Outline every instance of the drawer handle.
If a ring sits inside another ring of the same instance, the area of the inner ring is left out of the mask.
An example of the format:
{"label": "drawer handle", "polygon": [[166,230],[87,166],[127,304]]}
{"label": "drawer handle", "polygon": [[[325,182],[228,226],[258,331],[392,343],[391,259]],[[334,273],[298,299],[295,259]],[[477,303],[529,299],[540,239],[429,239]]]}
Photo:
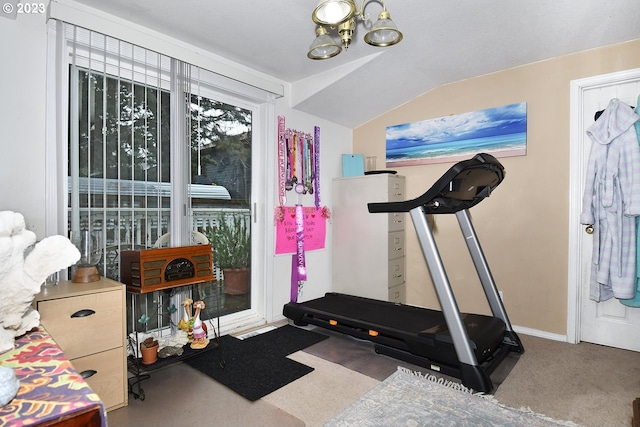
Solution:
{"label": "drawer handle", "polygon": [[95,370],[90,369],[88,370],[87,370],[80,372],[80,374],[83,379],[87,379],[97,374],[97,371]]}
{"label": "drawer handle", "polygon": [[401,247],[397,247],[395,248],[394,249],[394,250],[399,251],[403,250],[403,248]]}
{"label": "drawer handle", "polygon": [[401,278],[404,276],[402,274],[398,274],[398,275],[393,276],[396,278]]}
{"label": "drawer handle", "polygon": [[80,310],[74,313],[69,317],[74,318],[86,317],[92,315],[96,313],[94,310],[88,309],[83,309],[85,310]]}

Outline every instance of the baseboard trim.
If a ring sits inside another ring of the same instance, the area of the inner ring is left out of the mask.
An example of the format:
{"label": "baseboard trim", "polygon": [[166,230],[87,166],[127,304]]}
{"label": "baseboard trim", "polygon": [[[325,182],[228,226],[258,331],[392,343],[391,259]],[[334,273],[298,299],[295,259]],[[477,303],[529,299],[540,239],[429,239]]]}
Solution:
{"label": "baseboard trim", "polygon": [[513,325],[513,330],[517,333],[523,334],[551,340],[563,342],[568,342],[567,335],[564,335],[552,333],[535,329]]}

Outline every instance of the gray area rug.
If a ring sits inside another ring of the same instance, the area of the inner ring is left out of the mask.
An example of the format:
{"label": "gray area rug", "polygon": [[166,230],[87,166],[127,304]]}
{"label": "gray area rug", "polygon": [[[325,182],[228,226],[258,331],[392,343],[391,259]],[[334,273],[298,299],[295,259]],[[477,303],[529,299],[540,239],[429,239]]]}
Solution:
{"label": "gray area rug", "polygon": [[543,427],[578,426],[574,423],[556,420],[522,409],[513,409],[497,403],[493,397],[474,394],[463,386],[431,375],[416,374],[404,368],[399,368],[396,372],[327,423],[326,427],[405,426],[447,426],[468,427],[488,426],[517,427]]}

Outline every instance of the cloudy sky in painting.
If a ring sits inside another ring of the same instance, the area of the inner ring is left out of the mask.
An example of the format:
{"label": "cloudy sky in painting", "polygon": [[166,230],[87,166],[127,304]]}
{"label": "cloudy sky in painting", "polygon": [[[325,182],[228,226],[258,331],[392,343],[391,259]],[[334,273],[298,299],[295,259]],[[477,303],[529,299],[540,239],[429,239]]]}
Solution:
{"label": "cloudy sky in painting", "polygon": [[504,106],[411,123],[391,126],[387,127],[386,133],[387,149],[401,149],[411,147],[421,146],[501,135],[526,132],[526,102]]}

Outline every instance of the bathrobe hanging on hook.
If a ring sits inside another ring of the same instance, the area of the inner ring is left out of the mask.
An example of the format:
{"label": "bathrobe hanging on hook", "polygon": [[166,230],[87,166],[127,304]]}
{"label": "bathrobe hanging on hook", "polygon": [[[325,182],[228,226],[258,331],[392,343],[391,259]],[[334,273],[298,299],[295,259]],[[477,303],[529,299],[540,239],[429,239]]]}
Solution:
{"label": "bathrobe hanging on hook", "polygon": [[604,301],[613,297],[620,298],[632,298],[635,294],[635,285],[636,271],[635,267],[636,249],[635,235],[636,231],[635,216],[640,215],[640,149],[633,124],[640,119],[629,106],[614,98],[599,118],[586,132],[593,142],[587,168],[583,206],[580,223],[594,225],[590,289],[590,299],[597,301]]}
{"label": "bathrobe hanging on hook", "polygon": [[[634,297],[630,299],[621,299],[620,301],[621,303],[630,307],[640,307],[640,215],[636,219],[636,292]],[[634,123],[637,138],[640,145],[640,120]],[[639,94],[635,109],[636,114],[640,115],[640,96]]]}

